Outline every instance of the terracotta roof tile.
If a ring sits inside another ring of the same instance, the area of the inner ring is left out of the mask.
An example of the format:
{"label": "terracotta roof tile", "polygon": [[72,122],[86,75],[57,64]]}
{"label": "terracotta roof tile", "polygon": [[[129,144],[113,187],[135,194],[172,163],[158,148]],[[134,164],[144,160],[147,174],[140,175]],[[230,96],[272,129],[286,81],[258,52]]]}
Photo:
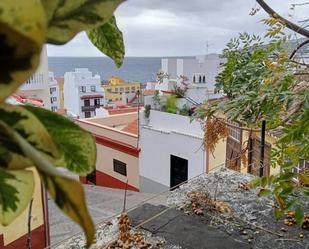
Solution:
{"label": "terracotta roof tile", "polygon": [[126,127],[122,129],[122,131],[137,135],[138,135],[138,120],[134,120],[133,122],[129,123]]}

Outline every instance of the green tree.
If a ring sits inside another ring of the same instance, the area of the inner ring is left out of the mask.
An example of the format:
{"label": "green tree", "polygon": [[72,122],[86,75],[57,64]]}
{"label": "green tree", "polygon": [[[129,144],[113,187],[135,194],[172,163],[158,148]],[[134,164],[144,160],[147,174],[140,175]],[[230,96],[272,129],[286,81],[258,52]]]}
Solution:
{"label": "green tree", "polygon": [[[309,161],[309,67],[305,64],[299,58],[295,57],[297,50],[309,43],[307,39],[291,53],[287,48],[288,38],[285,34],[285,28],[295,29],[295,25],[291,24],[274,12],[262,1],[257,1],[263,3],[262,7],[273,14],[263,22],[268,26],[265,36],[271,40],[265,45],[260,37],[243,33],[229,42],[223,52],[223,56],[226,60],[223,66],[222,71],[217,77],[216,91],[222,91],[227,95],[224,100],[207,103],[196,112],[195,116],[200,119],[206,118],[219,120],[218,115],[224,113],[229,120],[236,120],[251,128],[259,129],[263,120],[267,121],[267,130],[278,129],[282,134],[276,144],[276,148],[272,155],[273,166],[280,167],[280,174],[273,176],[256,179],[252,182],[252,186],[259,186],[263,187],[261,194],[265,195],[273,194],[275,202],[274,214],[278,219],[286,210],[292,210],[296,212],[296,220],[299,225],[303,224],[304,212],[304,204],[302,200],[309,196],[309,171],[299,172],[292,170],[304,160]],[[308,34],[307,30],[301,28],[301,34]],[[296,179],[300,180],[298,184],[294,184]]]}
{"label": "green tree", "polygon": [[106,0],[98,1],[86,0],[82,1],[74,0],[67,1],[59,0],[1,0],[0,5],[0,144],[0,224],[9,225],[27,206],[32,197],[34,186],[33,171],[28,169],[34,167],[39,174],[48,192],[62,211],[81,226],[86,234],[88,248],[93,241],[95,232],[93,223],[86,206],[83,188],[80,183],[69,178],[56,167],[64,167],[71,171],[80,175],[87,175],[95,169],[96,153],[95,141],[91,135],[67,119],[47,110],[28,106],[15,106],[6,104],[5,99],[11,95],[19,86],[29,78],[36,69],[39,63],[41,49],[45,43],[54,44],[65,44],[81,31],[86,31],[89,38],[97,48],[113,59],[119,67],[122,63],[124,56],[124,46],[121,32],[117,27],[113,13],[123,0]]}

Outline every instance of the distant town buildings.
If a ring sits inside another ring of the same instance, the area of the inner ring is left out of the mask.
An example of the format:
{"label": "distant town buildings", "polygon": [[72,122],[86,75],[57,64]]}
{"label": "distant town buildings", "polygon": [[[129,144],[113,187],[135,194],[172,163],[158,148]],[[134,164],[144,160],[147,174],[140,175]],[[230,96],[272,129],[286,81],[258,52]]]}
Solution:
{"label": "distant town buildings", "polygon": [[50,92],[50,97],[51,109],[53,112],[57,112],[60,108],[60,94],[58,81],[55,78],[53,73],[49,71]]}
{"label": "distant town buildings", "polygon": [[48,64],[46,47],[43,47],[41,54],[40,64],[37,70],[24,84],[20,86],[16,92],[16,94],[21,96],[22,98],[27,99],[31,99],[31,100],[43,103],[42,106],[47,109],[51,109],[50,95],[50,91],[48,71]]}
{"label": "distant town buildings", "polygon": [[73,72],[66,72],[64,76],[64,107],[67,111],[76,115],[81,118],[90,118],[96,116],[96,108],[106,105],[106,101],[104,96],[104,92],[101,88],[101,83],[99,75],[94,75],[86,68],[78,68]]}
{"label": "distant town buildings", "polygon": [[114,76],[108,81],[110,82],[106,85],[103,85],[102,88],[104,89],[106,98],[109,102],[118,101],[122,101],[123,99],[123,94],[130,94],[134,96],[141,88],[141,87],[140,83],[134,82],[127,83],[123,80],[118,77]]}

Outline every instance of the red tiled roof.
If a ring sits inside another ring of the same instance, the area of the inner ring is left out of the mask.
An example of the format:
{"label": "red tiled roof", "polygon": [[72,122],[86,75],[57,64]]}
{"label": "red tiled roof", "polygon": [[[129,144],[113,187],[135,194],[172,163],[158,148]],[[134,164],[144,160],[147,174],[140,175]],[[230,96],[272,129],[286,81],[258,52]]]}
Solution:
{"label": "red tiled roof", "polygon": [[90,99],[99,98],[103,98],[103,95],[97,94],[95,95],[84,95],[79,97],[82,99]]}
{"label": "red tiled roof", "polygon": [[143,93],[144,96],[155,95],[156,91],[157,90],[144,90]]}
{"label": "red tiled roof", "polygon": [[127,108],[123,108],[111,109],[107,109],[110,115],[124,114],[126,113],[137,112],[137,108],[133,107],[129,107]]}
{"label": "red tiled roof", "polygon": [[134,120],[133,122],[129,123],[126,127],[122,129],[122,131],[137,135],[138,135],[138,120]]}
{"label": "red tiled roof", "polygon": [[16,94],[13,94],[12,96],[17,102],[21,103],[25,103],[30,104],[41,107],[44,106],[43,100],[38,98],[28,97]]}

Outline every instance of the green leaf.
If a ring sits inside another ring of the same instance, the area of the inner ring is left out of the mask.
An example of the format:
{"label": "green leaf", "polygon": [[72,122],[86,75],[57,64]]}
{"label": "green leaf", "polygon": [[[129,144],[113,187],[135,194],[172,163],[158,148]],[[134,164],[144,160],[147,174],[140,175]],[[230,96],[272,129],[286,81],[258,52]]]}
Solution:
{"label": "green leaf", "polygon": [[24,138],[10,127],[4,126],[10,134],[12,139],[17,142],[23,151],[26,156],[30,158],[35,165],[44,183],[46,188],[50,194],[55,200],[56,204],[62,209],[64,213],[79,224],[84,230],[86,234],[87,240],[87,247],[89,247],[93,241],[95,232],[94,226],[91,218],[87,209],[84,193],[81,184],[78,182],[65,176],[63,172],[58,171],[47,159]]}
{"label": "green leaf", "polygon": [[273,192],[271,190],[267,189],[261,189],[259,192],[258,196],[263,197],[268,196]]}
{"label": "green leaf", "polygon": [[302,207],[298,207],[295,211],[295,217],[297,225],[301,227],[304,221],[304,211]]}
{"label": "green leaf", "polygon": [[91,30],[87,32],[89,38],[94,45],[102,52],[106,55],[113,59],[118,67],[122,65],[125,53],[125,51],[122,32],[118,29],[116,22],[116,18],[113,16],[110,20],[101,26],[97,28]]}
{"label": "green leaf", "polygon": [[32,197],[34,189],[34,179],[32,171],[26,170],[5,170],[0,168],[0,224],[5,226],[10,224],[17,217],[24,211]]}
{"label": "green leaf", "polygon": [[85,201],[85,195],[81,184],[73,179],[69,179],[64,177],[56,176],[49,176],[42,172],[40,173],[46,188],[51,196],[55,201],[59,208],[68,216],[82,227],[86,235],[87,241],[87,248],[91,245],[95,237],[95,231],[93,222],[89,214]]}
{"label": "green leaf", "polygon": [[24,106],[25,110],[26,109],[38,118],[45,127],[53,139],[59,149],[62,156],[60,160],[53,162],[58,166],[62,166],[67,168],[71,171],[76,173],[80,175],[86,175],[90,173],[95,169],[96,157],[96,146],[95,141],[92,135],[84,130],[79,126],[62,116],[50,111],[44,109],[31,106]]}
{"label": "green leaf", "polygon": [[47,42],[54,44],[63,44],[69,41],[79,32],[96,28],[109,21],[116,9],[123,0],[41,0],[47,14],[48,19]]}
{"label": "green leaf", "polygon": [[0,3],[0,103],[17,89],[17,87],[26,81],[36,69],[39,63],[39,58],[40,52],[45,41],[46,21],[44,9],[42,7],[40,1],[34,0],[1,0]]}
{"label": "green leaf", "polygon": [[260,186],[261,182],[261,178],[259,177],[255,177],[254,179],[250,181],[250,188],[255,188],[259,186]]}
{"label": "green leaf", "polygon": [[[20,106],[16,106],[5,104],[0,104],[0,122],[11,128],[19,134],[46,157],[51,161],[60,159],[60,155],[56,146],[51,137],[45,128],[42,124],[31,112],[27,111],[24,107]],[[33,162],[28,158],[24,154],[22,150],[19,145],[15,141],[11,139],[11,135],[9,135],[4,127],[0,127],[0,163],[3,165],[1,166],[10,169],[24,169],[22,168],[33,166]]]}

